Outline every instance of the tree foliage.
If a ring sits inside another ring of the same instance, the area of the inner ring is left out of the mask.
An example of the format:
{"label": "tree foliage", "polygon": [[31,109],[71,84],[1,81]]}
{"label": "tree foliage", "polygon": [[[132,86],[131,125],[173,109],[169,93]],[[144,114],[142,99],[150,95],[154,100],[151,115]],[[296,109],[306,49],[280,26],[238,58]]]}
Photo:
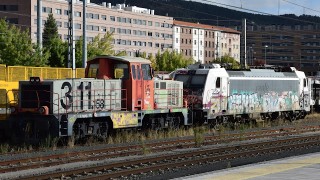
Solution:
{"label": "tree foliage", "polygon": [[50,67],[65,67],[67,66],[67,62],[68,56],[67,57],[68,46],[67,42],[63,42],[59,37],[58,34],[58,30],[56,22],[52,14],[49,14],[49,15],[44,25],[43,40],[43,52],[47,52],[49,53],[48,64]]}
{"label": "tree foliage", "polygon": [[39,59],[35,58],[41,56],[42,53],[40,49],[33,45],[28,31],[23,31],[19,28],[6,22],[5,19],[0,19],[0,63],[8,65],[15,65],[38,66],[45,66],[47,63],[47,54]]}
{"label": "tree foliage", "polygon": [[234,69],[239,69],[240,67],[240,63],[238,62],[232,57],[228,55],[224,55],[226,56],[222,56],[221,58],[217,58],[212,62],[215,63],[220,64],[226,67]]}
{"label": "tree foliage", "polygon": [[171,52],[167,50],[161,54],[159,50],[157,54],[156,53],[155,63],[153,68],[157,71],[172,71],[178,68],[181,68],[186,67],[194,62],[192,58],[187,59],[183,57],[183,55],[174,51]]}
{"label": "tree foliage", "polygon": [[[109,32],[105,33],[101,39],[100,34],[94,37],[93,41],[88,43],[87,46],[87,59],[89,60],[96,56],[101,55],[117,55],[113,49],[112,40],[113,42],[113,34]],[[81,37],[76,43],[76,66],[78,67],[82,67],[82,54],[83,42],[83,38]],[[120,51],[120,55],[125,55],[125,53],[121,52]]]}
{"label": "tree foliage", "polygon": [[54,39],[59,38],[58,34],[58,30],[57,26],[56,21],[53,16],[53,14],[49,14],[47,19],[44,25],[43,34],[43,46],[46,47],[50,47],[51,43],[52,45],[51,40]]}

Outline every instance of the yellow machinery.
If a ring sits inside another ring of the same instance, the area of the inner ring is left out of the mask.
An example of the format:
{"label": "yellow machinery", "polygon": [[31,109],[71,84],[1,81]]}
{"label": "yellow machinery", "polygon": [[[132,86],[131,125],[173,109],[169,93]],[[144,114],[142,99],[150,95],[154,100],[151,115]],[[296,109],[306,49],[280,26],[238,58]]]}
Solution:
{"label": "yellow machinery", "polygon": [[[56,79],[73,78],[73,72],[71,68],[61,68],[39,67],[17,66],[8,66],[0,64],[0,121],[5,120],[10,113],[10,107],[16,103],[18,97],[17,97],[15,92],[19,89],[19,81],[24,80],[29,80],[30,77],[40,77],[44,79]],[[75,78],[84,78],[84,68],[77,68],[75,72]]]}
{"label": "yellow machinery", "polygon": [[84,68],[77,68],[74,74],[71,68],[61,68],[39,67],[17,66],[8,66],[0,64],[0,138],[4,138],[4,136],[8,128],[8,124],[6,120],[10,114],[12,105],[13,106],[16,104],[18,99],[17,94],[19,86],[19,81],[25,80],[29,80],[30,77],[40,77],[43,79],[60,79],[76,77],[77,78],[83,78],[85,74],[84,72]]}

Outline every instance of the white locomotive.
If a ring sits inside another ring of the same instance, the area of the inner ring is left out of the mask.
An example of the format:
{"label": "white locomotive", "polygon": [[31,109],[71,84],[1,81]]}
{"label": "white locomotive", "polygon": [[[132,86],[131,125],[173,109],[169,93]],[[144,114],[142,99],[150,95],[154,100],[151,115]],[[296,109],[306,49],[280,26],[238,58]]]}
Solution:
{"label": "white locomotive", "polygon": [[310,110],[311,94],[311,84],[303,72],[292,68],[257,69],[239,70],[227,70],[216,64],[207,66],[203,65],[197,65],[187,69],[181,70],[177,70],[174,79],[183,82],[184,88],[184,97],[187,102],[190,109],[189,117],[194,121],[203,123],[214,122],[212,123],[231,122],[241,120],[247,120],[253,118],[271,119],[273,120],[282,117],[291,120],[304,118]]}

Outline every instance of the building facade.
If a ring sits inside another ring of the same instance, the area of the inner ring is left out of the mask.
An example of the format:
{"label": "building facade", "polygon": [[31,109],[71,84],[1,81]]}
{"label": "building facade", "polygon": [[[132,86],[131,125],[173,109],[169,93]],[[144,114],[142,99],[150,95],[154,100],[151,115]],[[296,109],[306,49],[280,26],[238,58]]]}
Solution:
{"label": "building facade", "polygon": [[[233,29],[174,20],[172,17],[155,15],[154,10],[121,4],[113,6],[109,3],[95,4],[87,0],[86,27],[87,40],[92,41],[94,37],[98,35],[103,36],[107,31],[113,33],[114,42],[114,49],[117,53],[125,50],[129,56],[135,56],[137,52],[141,53],[144,52],[149,56],[151,55],[155,56],[158,52],[162,52],[166,50],[172,51],[173,49],[187,57],[191,57],[196,61],[204,63],[211,62],[218,57],[228,55],[240,62],[240,33]],[[0,5],[0,18],[6,17],[9,22],[16,25],[29,30],[33,42],[37,42],[37,0],[1,0]],[[61,39],[68,40],[68,31],[69,5],[68,0],[42,0],[42,29],[49,14],[52,13],[58,27],[58,32]],[[74,0],[74,30],[75,40],[79,40],[83,32],[83,1]]]}
{"label": "building facade", "polygon": [[293,66],[299,69],[309,73],[311,76],[313,72],[319,71],[320,49],[320,26],[316,25],[296,25],[292,26],[276,25],[253,25],[247,27],[247,63],[254,65],[265,64],[285,66]]}
{"label": "building facade", "polygon": [[[103,3],[100,5],[92,3],[88,0],[86,17],[87,19],[87,40],[92,41],[94,37],[98,35],[102,36],[108,31],[113,32],[114,44],[114,50],[117,52],[126,51],[128,55],[134,56],[138,52],[146,52],[147,55],[156,54],[158,50],[163,51],[166,49],[172,50],[172,32],[173,18],[171,17],[155,15],[153,10],[132,6],[130,7],[124,4],[118,4],[114,7],[109,3]],[[37,34],[37,0],[1,0],[0,5],[0,17],[6,17],[9,22],[28,29],[34,42],[36,42]],[[61,39],[67,40],[68,36],[68,0],[42,0],[42,29],[48,14],[52,13],[57,23],[59,35]],[[74,0],[74,27],[75,41],[81,38],[83,32],[82,28],[83,12],[83,2]]]}
{"label": "building facade", "polygon": [[219,27],[195,23],[186,22],[174,20],[173,23],[173,49],[178,52],[182,53],[185,57],[192,57],[195,61],[203,63],[207,63],[211,62],[215,59],[227,55],[234,58],[236,61],[240,62],[240,32],[237,31],[230,28]]}

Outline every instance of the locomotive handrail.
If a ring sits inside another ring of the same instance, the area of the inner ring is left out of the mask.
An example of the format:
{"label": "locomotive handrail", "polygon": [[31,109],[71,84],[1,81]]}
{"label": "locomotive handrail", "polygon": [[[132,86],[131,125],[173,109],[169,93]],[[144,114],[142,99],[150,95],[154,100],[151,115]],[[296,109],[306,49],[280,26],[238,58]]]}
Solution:
{"label": "locomotive handrail", "polygon": [[173,88],[169,89],[155,89],[155,94],[154,101],[157,107],[155,108],[158,109],[167,109],[179,107],[183,105],[183,90],[178,88]]}
{"label": "locomotive handrail", "polygon": [[[121,98],[122,91],[123,93],[124,91],[126,95],[126,89],[97,89],[93,90],[74,90],[69,93],[73,95],[73,99],[71,103],[68,103],[68,106],[70,106],[71,110],[68,108],[64,109],[64,113],[66,114],[71,112],[75,113],[84,112],[92,112],[94,113],[99,111],[106,110],[106,111],[127,109],[126,104],[127,99],[125,98]],[[85,93],[89,94],[90,92],[91,94],[90,98],[86,99],[83,97]],[[109,90],[111,91],[109,92],[119,92],[119,94],[106,94],[104,93]],[[61,98],[66,102],[68,102],[68,98],[69,97],[65,96]],[[116,107],[116,101],[121,101],[120,107]],[[88,108],[84,108],[85,104],[86,104]],[[107,101],[109,101],[109,104],[106,104]],[[98,92],[102,92],[99,95]],[[119,98],[115,97],[119,95]],[[123,104],[122,101],[126,101]],[[82,94],[82,96],[80,92],[84,93]],[[99,107],[96,106],[99,105]],[[97,104],[100,103],[102,104]]]}

